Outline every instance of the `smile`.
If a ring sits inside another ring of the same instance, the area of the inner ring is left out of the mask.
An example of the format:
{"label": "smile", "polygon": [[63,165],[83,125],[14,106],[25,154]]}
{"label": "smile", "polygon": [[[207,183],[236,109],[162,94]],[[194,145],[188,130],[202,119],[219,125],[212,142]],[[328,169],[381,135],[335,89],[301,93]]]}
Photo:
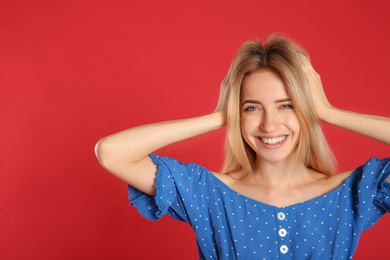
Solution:
{"label": "smile", "polygon": [[287,138],[287,135],[283,137],[269,138],[259,138],[263,143],[267,144],[274,145],[283,141]]}

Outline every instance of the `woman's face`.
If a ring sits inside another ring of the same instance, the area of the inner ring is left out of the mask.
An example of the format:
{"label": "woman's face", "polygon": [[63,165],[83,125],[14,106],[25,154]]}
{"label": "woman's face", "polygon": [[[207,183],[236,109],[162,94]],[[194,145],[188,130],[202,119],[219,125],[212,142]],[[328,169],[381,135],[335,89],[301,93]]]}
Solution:
{"label": "woman's face", "polygon": [[276,74],[269,70],[263,70],[249,75],[244,79],[242,84],[240,105],[241,125],[241,129],[243,137],[248,144],[257,154],[257,160],[263,160],[271,162],[277,162],[292,158],[291,156],[295,151],[299,141],[300,128],[300,124],[291,102],[291,100],[286,90],[283,80]]}

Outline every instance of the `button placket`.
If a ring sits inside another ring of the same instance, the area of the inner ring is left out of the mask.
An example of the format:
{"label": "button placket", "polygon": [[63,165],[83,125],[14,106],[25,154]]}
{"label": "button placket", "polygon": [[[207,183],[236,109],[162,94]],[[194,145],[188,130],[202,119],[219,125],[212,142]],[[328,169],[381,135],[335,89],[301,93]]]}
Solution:
{"label": "button placket", "polygon": [[286,220],[286,215],[285,213],[280,211],[276,214],[277,216],[277,222],[279,223],[278,227],[279,226],[278,234],[280,243],[278,244],[280,245],[279,249],[282,255],[281,256],[282,258],[286,257],[289,250],[288,246],[286,245],[288,240],[286,237],[288,233],[286,229],[282,226],[285,226],[283,225]]}

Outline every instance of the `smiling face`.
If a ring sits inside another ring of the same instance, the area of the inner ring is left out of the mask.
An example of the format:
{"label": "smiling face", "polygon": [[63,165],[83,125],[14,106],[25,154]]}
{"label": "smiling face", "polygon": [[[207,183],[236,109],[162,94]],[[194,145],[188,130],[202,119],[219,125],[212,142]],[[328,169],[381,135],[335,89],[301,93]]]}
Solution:
{"label": "smiling face", "polygon": [[283,81],[278,75],[269,70],[264,70],[247,75],[242,83],[240,106],[241,129],[243,138],[246,142],[256,153],[256,160],[272,162],[279,162],[287,159],[291,159],[293,154],[296,150],[299,140],[300,128],[300,124]]}

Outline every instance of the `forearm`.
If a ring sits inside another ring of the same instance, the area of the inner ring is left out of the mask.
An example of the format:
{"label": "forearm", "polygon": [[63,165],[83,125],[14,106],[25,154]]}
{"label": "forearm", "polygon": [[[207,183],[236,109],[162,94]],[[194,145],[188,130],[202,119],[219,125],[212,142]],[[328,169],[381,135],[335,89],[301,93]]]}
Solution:
{"label": "forearm", "polygon": [[325,122],[329,124],[334,125],[353,132],[369,137],[384,143],[390,145],[390,118],[383,117],[363,114],[353,112],[339,109],[332,107],[323,115],[321,119]]}
{"label": "forearm", "polygon": [[222,112],[215,112],[208,115],[192,118],[158,123],[140,126],[125,130],[101,139],[97,146],[97,154],[99,161],[103,164],[108,164],[112,161],[118,162],[135,163],[141,160],[154,151],[167,145],[204,133],[221,128],[225,125],[223,114]]}

